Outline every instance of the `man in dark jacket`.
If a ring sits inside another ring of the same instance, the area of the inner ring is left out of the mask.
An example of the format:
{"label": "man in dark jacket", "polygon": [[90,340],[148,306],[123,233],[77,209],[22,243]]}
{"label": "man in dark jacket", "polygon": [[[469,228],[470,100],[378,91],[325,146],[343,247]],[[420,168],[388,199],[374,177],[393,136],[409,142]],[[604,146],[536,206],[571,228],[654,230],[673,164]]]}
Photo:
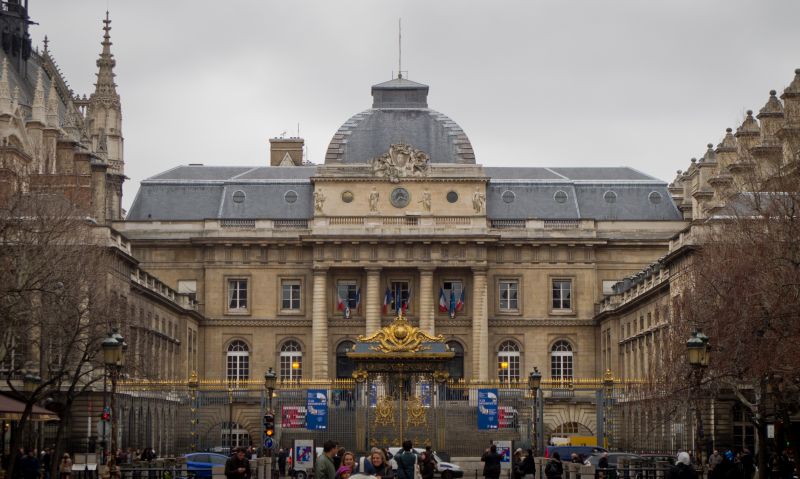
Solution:
{"label": "man in dark jacket", "polygon": [[676,465],[671,467],[667,474],[667,479],[698,479],[697,473],[691,464],[691,458],[687,452],[680,452],[677,457]]}
{"label": "man in dark jacket", "polygon": [[239,448],[234,453],[226,462],[224,472],[227,479],[249,479],[251,475],[251,471],[249,461],[246,457],[245,449]]}
{"label": "man in dark jacket", "polygon": [[545,467],[545,475],[547,479],[561,479],[563,475],[563,465],[560,458],[560,454],[558,452],[554,452],[551,458],[547,463]]}
{"label": "man in dark jacket", "polygon": [[285,449],[280,448],[278,455],[278,467],[280,476],[285,476],[286,474],[287,453]]}
{"label": "man in dark jacket", "polygon": [[535,459],[534,454],[532,449],[528,449],[527,454],[520,467],[522,472],[524,476],[531,475],[535,477],[536,469]]}
{"label": "man in dark jacket", "polygon": [[484,464],[483,476],[488,479],[498,479],[501,472],[501,468],[502,456],[497,453],[496,445],[492,444],[484,453],[481,458],[481,460]]}
{"label": "man in dark jacket", "polygon": [[405,440],[402,445],[402,451],[395,455],[394,458],[397,465],[397,479],[415,479],[415,470],[418,460],[416,455],[412,451],[413,446],[411,440]]}
{"label": "man in dark jacket", "polygon": [[22,458],[20,468],[23,479],[38,479],[40,472],[40,463],[35,454],[33,450],[29,450],[27,454]]}

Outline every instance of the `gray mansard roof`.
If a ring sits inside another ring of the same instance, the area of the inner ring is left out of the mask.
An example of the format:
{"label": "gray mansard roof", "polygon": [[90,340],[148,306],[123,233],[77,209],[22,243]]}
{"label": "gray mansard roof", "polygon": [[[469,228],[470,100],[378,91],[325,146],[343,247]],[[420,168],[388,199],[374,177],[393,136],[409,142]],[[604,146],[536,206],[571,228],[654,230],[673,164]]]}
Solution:
{"label": "gray mansard roof", "polygon": [[[681,220],[682,216],[675,206],[664,182],[627,167],[586,168],[487,167],[483,170],[490,179],[487,189],[487,216],[491,219],[586,219],[609,220]],[[220,167],[190,165],[177,167],[143,181],[126,219],[133,221],[225,219],[310,219],[313,215],[313,186],[309,178],[316,173],[316,167]]]}

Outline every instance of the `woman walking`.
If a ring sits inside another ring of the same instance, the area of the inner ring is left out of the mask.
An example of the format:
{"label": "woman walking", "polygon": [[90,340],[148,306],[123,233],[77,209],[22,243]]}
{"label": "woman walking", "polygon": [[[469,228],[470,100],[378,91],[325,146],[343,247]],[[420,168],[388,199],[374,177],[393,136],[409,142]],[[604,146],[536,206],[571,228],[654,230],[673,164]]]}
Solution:
{"label": "woman walking", "polygon": [[59,464],[59,471],[60,479],[70,479],[72,471],[72,462],[69,453],[64,453],[61,460]]}

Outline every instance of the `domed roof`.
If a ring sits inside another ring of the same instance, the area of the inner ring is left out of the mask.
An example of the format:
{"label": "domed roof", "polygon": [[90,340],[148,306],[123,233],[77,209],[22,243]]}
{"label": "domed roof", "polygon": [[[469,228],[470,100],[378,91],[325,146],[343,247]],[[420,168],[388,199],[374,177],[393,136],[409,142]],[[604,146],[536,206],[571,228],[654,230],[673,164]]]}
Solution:
{"label": "domed roof", "polygon": [[325,159],[325,164],[363,164],[387,152],[391,144],[402,143],[410,145],[428,154],[432,163],[448,163],[475,164],[475,156],[470,141],[459,125],[442,113],[429,109],[427,104],[428,86],[399,77],[389,81],[372,86],[373,107],[353,116],[338,129],[329,145]]}

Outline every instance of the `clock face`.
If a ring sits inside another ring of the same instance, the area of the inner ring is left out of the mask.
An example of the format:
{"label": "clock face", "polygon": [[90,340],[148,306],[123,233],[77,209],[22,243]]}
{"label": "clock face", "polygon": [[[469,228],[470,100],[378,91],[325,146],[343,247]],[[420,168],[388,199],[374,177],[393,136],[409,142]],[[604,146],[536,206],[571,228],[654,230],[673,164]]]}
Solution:
{"label": "clock face", "polygon": [[392,205],[397,208],[402,208],[408,205],[410,201],[410,193],[406,189],[402,187],[398,187],[393,190],[390,195],[390,200]]}

